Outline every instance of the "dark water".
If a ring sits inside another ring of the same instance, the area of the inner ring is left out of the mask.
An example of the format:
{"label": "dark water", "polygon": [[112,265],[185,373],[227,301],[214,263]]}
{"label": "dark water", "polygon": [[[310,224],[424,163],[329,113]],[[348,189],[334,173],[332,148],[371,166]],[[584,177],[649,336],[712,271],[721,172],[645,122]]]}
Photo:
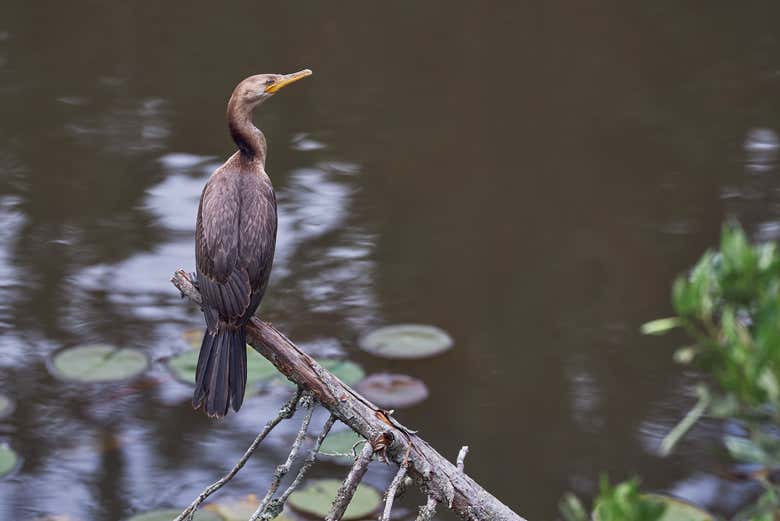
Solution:
{"label": "dark water", "polygon": [[[190,388],[172,381],[160,363],[144,380],[129,385],[87,387],[59,382],[46,369],[47,354],[66,344],[105,342],[142,348],[157,360],[186,349],[180,333],[203,322],[167,282],[175,267],[192,268],[194,211],[206,177],[233,149],[225,127],[225,101],[236,81],[252,73],[313,69],[316,75],[278,94],[256,117],[270,144],[268,170],[278,190],[281,221],[276,265],[262,314],[312,351],[343,351],[370,370],[402,371],[426,380],[432,395],[424,404],[399,412],[399,417],[453,459],[462,443],[471,445],[467,472],[532,521],[556,518],[556,502],[565,490],[592,495],[601,470],[618,479],[639,472],[648,488],[675,493],[725,513],[739,504],[746,491],[717,477],[722,458],[714,448],[719,426],[704,426],[667,460],[656,456],[660,437],[690,408],[692,375],[675,367],[670,355],[681,338],[642,338],[636,330],[643,321],[669,314],[669,282],[716,241],[723,216],[734,213],[760,239],[780,236],[777,155],[780,109],[780,10],[777,3],[682,5],[678,3],[552,2],[498,4],[469,2],[247,2],[242,4],[6,1],[0,9],[0,390],[18,400],[15,414],[0,422],[0,436],[25,458],[19,471],[0,482],[0,519],[34,519],[45,514],[65,514],[72,520],[116,520],[155,506],[181,506],[232,463],[285,396],[285,389],[246,402],[241,412],[216,425],[188,406]],[[452,333],[457,347],[445,356],[418,362],[385,362],[356,351],[355,338],[376,326],[407,321],[437,324]],[[224,495],[261,493],[291,434],[290,427],[258,455]],[[377,468],[368,479],[380,487],[390,477]],[[324,465],[315,474],[338,476],[343,470]]]}

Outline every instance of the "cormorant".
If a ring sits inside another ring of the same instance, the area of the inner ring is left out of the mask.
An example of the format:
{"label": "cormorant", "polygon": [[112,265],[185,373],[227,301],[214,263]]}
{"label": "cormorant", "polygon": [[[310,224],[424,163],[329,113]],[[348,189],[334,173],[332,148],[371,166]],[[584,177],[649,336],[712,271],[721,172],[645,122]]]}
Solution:
{"label": "cormorant", "polygon": [[209,416],[220,417],[226,415],[230,406],[238,412],[243,400],[247,376],[245,327],[259,305],[267,286],[273,260],[277,228],[277,206],[272,184],[264,168],[267,148],[264,134],[252,123],[252,110],[285,86],[310,75],[311,71],[307,69],[291,74],[261,74],[248,77],[238,84],[229,100],[227,110],[229,130],[239,150],[212,174],[201,195],[196,226],[196,249],[197,283],[203,299],[202,308],[207,324],[198,359],[193,405],[197,410],[201,405]]}

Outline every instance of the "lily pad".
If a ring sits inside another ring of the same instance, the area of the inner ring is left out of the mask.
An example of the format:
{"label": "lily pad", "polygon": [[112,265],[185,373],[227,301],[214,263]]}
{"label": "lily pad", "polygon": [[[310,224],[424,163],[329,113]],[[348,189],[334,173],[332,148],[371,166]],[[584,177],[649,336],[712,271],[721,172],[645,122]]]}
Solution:
{"label": "lily pad", "polygon": [[[254,352],[252,349],[248,349],[247,358],[247,390],[253,392],[260,383],[269,381],[274,378],[279,374],[275,367],[268,360]],[[196,377],[196,370],[199,351],[186,351],[169,359],[168,362],[168,367],[177,379],[185,383],[194,385]]]}
{"label": "lily pad", "polygon": [[[243,498],[228,498],[208,505],[203,508],[215,513],[224,521],[245,521],[253,515],[260,503],[256,496],[253,494]],[[283,514],[281,514],[273,519],[276,521],[293,521]]]}
{"label": "lily pad", "polygon": [[351,430],[341,430],[343,431],[332,432],[327,435],[320,448],[320,455],[332,462],[347,465],[351,465],[354,460],[353,451],[353,446],[356,455],[362,450],[362,445],[367,441],[363,437]]}
{"label": "lily pad", "polygon": [[376,373],[367,377],[356,385],[356,390],[377,405],[383,408],[390,409],[408,407],[419,403],[425,400],[429,394],[427,387],[421,380],[407,375],[388,373]]}
{"label": "lily pad", "polygon": [[10,415],[13,411],[15,407],[15,403],[11,398],[4,394],[0,394],[0,419],[4,418]]}
{"label": "lily pad", "polygon": [[331,372],[346,384],[351,386],[357,383],[365,377],[365,373],[361,366],[351,361],[346,360],[326,359],[320,359],[316,361],[324,368]]}
{"label": "lily pad", "polygon": [[416,359],[434,356],[449,350],[453,345],[453,340],[446,332],[437,327],[429,325],[407,324],[399,324],[380,328],[363,336],[359,341],[360,348],[374,355],[390,359]]}
{"label": "lily pad", "polygon": [[[171,521],[177,518],[181,514],[181,510],[173,509],[160,509],[138,514],[124,520],[127,521]],[[192,521],[223,521],[219,515],[202,509],[199,509],[195,514]]]}
{"label": "lily pad", "polygon": [[[305,487],[291,494],[289,498],[289,503],[296,511],[322,518],[329,512],[331,505],[342,482],[335,479],[313,480]],[[353,497],[342,519],[347,520],[356,520],[364,518],[375,512],[381,503],[380,493],[376,489],[360,483],[357,488]]]}
{"label": "lily pad", "polygon": [[143,351],[132,348],[124,348],[103,344],[91,344],[78,346],[57,351],[54,355],[49,365],[53,373],[67,380],[82,382],[106,382],[126,380],[143,373],[150,365],[149,359]]}
{"label": "lily pad", "polygon": [[199,349],[201,346],[204,334],[204,330],[201,326],[201,328],[194,328],[186,330],[182,333],[182,337],[188,345],[189,345],[194,349]]}
{"label": "lily pad", "polygon": [[16,469],[16,468],[19,463],[19,458],[15,451],[6,444],[0,444],[0,478],[4,477]]}

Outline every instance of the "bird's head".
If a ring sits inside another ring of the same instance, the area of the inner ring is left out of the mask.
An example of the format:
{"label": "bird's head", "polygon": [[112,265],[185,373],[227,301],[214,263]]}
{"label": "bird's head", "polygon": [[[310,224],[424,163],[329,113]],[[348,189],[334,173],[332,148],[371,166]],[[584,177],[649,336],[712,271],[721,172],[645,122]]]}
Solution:
{"label": "bird's head", "polygon": [[231,102],[250,110],[270,97],[282,88],[312,74],[311,70],[305,69],[294,73],[285,75],[277,74],[261,74],[250,76],[239,83],[236,87],[231,97]]}

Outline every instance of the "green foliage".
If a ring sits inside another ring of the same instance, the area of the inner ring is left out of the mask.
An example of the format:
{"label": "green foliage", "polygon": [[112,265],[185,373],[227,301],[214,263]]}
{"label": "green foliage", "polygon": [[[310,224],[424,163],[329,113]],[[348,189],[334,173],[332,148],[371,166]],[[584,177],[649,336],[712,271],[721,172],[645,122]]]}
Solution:
{"label": "green foliage", "polygon": [[601,477],[600,492],[594,504],[592,517],[587,514],[585,508],[577,497],[572,494],[566,494],[559,504],[559,509],[564,521],[622,521],[713,521],[713,516],[707,512],[693,505],[668,496],[653,494],[641,493],[639,487],[639,480],[634,478],[611,487],[606,477]]}
{"label": "green foliage", "polygon": [[665,504],[661,501],[652,497],[641,495],[639,491],[639,480],[635,478],[618,484],[611,487],[608,480],[604,475],[600,482],[600,493],[596,500],[594,510],[594,519],[598,521],[659,521],[662,517],[666,508]]}
{"label": "green foliage", "polygon": [[673,285],[673,305],[678,315],[675,319],[696,339],[696,345],[686,348],[676,357],[679,361],[693,363],[712,374],[721,392],[736,402],[743,413],[765,411],[768,404],[776,411],[780,402],[780,295],[780,254],[775,244],[751,245],[742,229],[735,222],[724,225],[719,251],[706,252],[687,276],[678,278]]}
{"label": "green foliage", "polygon": [[702,383],[699,387],[700,402],[667,437],[662,444],[662,453],[667,453],[702,414],[739,421],[746,431],[745,437],[724,436],[725,448],[734,460],[758,466],[752,477],[764,486],[765,494],[735,518],[741,521],[770,521],[780,510],[780,497],[778,486],[767,478],[773,470],[780,469],[780,438],[777,433],[780,422],[780,251],[775,243],[752,245],[738,224],[731,222],[723,226],[719,250],[706,252],[687,275],[676,279],[672,291],[672,303],[678,316],[648,323],[641,329],[645,333],[663,333],[680,324],[696,343],[679,349],[675,354],[675,360],[683,364],[692,364],[709,374],[715,384],[711,389]]}

